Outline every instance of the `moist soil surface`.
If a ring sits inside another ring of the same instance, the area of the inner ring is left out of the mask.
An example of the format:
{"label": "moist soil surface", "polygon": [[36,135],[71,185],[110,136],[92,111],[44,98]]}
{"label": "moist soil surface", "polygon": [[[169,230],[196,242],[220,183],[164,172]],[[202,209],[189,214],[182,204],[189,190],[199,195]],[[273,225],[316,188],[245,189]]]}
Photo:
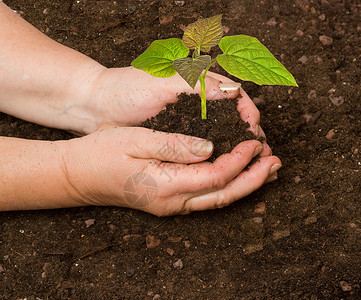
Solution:
{"label": "moist soil surface", "polygon": [[[171,133],[179,133],[198,137],[212,141],[214,145],[214,150],[209,160],[213,162],[216,158],[225,153],[231,152],[233,148],[241,142],[246,140],[259,139],[249,129],[249,124],[241,119],[240,114],[237,109],[238,99],[226,99],[214,101],[208,101],[207,106],[207,119],[201,120],[201,100],[199,96],[195,94],[187,95],[184,93],[177,97],[180,99],[174,104],[168,104],[165,109],[156,116],[143,122],[141,126],[155,130]],[[197,152],[201,150],[201,145],[194,150]]]}
{"label": "moist soil surface", "polygon": [[[224,30],[227,35],[246,34],[258,37],[296,78],[300,88],[258,86],[244,81],[243,87],[261,110],[261,123],[273,152],[284,162],[278,180],[263,187],[249,196],[223,209],[173,217],[161,218],[130,209],[95,207],[42,211],[0,213],[0,299],[296,299],[361,299],[361,154],[361,79],[361,6],[358,0],[310,0],[168,1],[17,1],[3,1],[48,36],[93,58],[108,67],[126,67],[155,39],[181,37],[184,26],[200,18],[223,13]],[[75,138],[68,133],[31,124],[0,113],[0,135],[32,139],[53,140]],[[217,66],[211,70],[225,75],[224,71]],[[215,49],[212,56],[220,51]]]}

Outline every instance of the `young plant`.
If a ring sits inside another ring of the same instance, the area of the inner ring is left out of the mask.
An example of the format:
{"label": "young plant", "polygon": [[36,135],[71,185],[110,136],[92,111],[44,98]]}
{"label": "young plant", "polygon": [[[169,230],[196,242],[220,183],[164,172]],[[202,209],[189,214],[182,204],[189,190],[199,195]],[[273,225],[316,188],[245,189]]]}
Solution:
{"label": "young plant", "polygon": [[[200,81],[201,91],[201,113],[202,119],[206,119],[206,105],[205,80],[207,72],[212,65],[216,62],[230,74],[244,81],[251,81],[260,85],[279,85],[298,86],[294,78],[287,70],[258,39],[244,35],[228,36],[222,37],[223,33],[221,21],[222,15],[199,20],[187,26],[182,39],[173,38],[153,41],[151,45],[138,57],[131,63],[133,67],[140,69],[156,77],[169,77],[173,76],[178,72],[183,79],[194,89],[198,80]],[[203,53],[209,53],[210,49],[218,44],[223,53],[212,60],[211,56]],[[194,50],[192,54],[189,58],[190,50]]]}

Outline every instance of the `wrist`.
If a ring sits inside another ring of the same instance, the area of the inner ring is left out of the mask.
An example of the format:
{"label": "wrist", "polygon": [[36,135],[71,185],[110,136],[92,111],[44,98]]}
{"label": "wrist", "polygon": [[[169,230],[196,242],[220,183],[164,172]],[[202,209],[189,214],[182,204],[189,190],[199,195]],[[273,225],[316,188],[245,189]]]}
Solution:
{"label": "wrist", "polygon": [[[83,137],[70,140],[62,141],[58,141],[56,146],[59,153],[59,162],[61,173],[62,182],[64,182],[66,197],[73,203],[78,204],[72,206],[88,206],[92,202],[88,199],[89,195],[86,183],[90,181],[91,172],[86,172],[87,168],[87,165],[91,164],[89,155],[90,151],[89,149],[84,151],[84,147],[79,147],[79,143],[81,145]],[[85,164],[83,158],[85,158],[86,163]]]}
{"label": "wrist", "polygon": [[[112,197],[110,195],[111,186],[116,185],[118,190],[119,181],[114,182],[110,179],[108,169],[102,167],[103,164],[108,165],[108,163],[112,164],[111,160],[104,160],[103,156],[109,149],[109,144],[100,142],[97,138],[101,132],[99,132],[82,137],[66,141],[59,143],[59,148],[61,152],[62,162],[62,169],[67,183],[68,191],[67,193],[74,203],[78,203],[82,206],[98,205],[96,206],[114,205],[113,201],[116,196]],[[117,206],[122,204],[117,201]]]}
{"label": "wrist", "polygon": [[68,89],[64,98],[65,98],[59,120],[62,122],[62,129],[78,133],[82,135],[94,132],[101,124],[104,118],[99,108],[99,104],[94,99],[94,93],[96,93],[96,82],[103,72],[106,72],[107,68],[94,61],[90,61],[80,68],[72,75],[71,85]]}
{"label": "wrist", "polygon": [[85,98],[86,108],[91,115],[93,122],[85,130],[86,134],[92,133],[105,124],[116,124],[119,126],[124,126],[135,125],[128,122],[129,115],[131,115],[127,109],[127,105],[129,102],[127,96],[127,90],[128,86],[124,86],[120,90],[119,86],[121,86],[125,79],[132,75],[127,73],[127,68],[104,68],[93,74],[92,78],[86,82],[87,87],[86,88]]}
{"label": "wrist", "polygon": [[[103,124],[108,124],[115,123],[119,126],[126,126],[133,125],[138,122],[132,122],[133,114],[129,110],[129,96],[126,90],[129,86],[125,85],[122,90],[119,87],[122,82],[132,77],[132,73],[129,72],[129,68],[107,68],[93,61],[93,63],[80,69],[74,77],[73,83],[68,97],[68,101],[65,106],[63,112],[65,117],[69,119],[69,124],[71,124],[69,131],[74,131],[83,134],[88,134],[93,132],[100,128]],[[82,78],[81,82],[76,78]],[[135,93],[138,91],[132,91]]]}

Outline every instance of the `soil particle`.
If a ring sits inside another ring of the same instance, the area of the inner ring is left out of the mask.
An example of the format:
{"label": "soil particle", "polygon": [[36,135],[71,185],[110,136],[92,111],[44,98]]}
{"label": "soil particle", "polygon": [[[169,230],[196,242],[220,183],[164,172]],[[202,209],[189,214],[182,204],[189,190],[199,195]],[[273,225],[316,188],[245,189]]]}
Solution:
{"label": "soil particle", "polygon": [[248,245],[243,248],[243,251],[245,255],[247,255],[260,251],[264,250],[263,249],[263,244],[257,244],[253,245]]}
{"label": "soil particle", "polygon": [[350,292],[352,289],[351,285],[349,284],[345,281],[340,281],[340,285],[343,291],[346,292]]}
{"label": "soil particle", "polygon": [[190,244],[191,246],[190,241],[186,240],[182,242],[185,244],[183,245],[187,248],[190,248]]}
{"label": "soil particle", "polygon": [[305,55],[302,56],[297,60],[303,64],[307,63],[308,61],[308,57]]}
{"label": "soil particle", "polygon": [[262,224],[263,220],[264,219],[260,217],[257,217],[253,218],[253,221],[257,224]]}
{"label": "soil particle", "polygon": [[180,7],[185,5],[185,1],[174,1],[174,2],[177,6],[181,6]]}
{"label": "soil particle", "polygon": [[290,230],[288,229],[284,229],[286,230],[279,231],[275,231],[273,234],[273,238],[274,240],[278,240],[283,238],[291,236],[290,235]]}
{"label": "soil particle", "polygon": [[325,139],[331,140],[335,135],[335,129],[332,129],[328,131],[325,137],[327,138]]}
{"label": "soil particle", "polygon": [[42,271],[41,276],[43,279],[47,277],[48,271],[51,266],[51,264],[47,262],[45,263],[44,264],[42,268],[43,272]]}
{"label": "soil particle", "polygon": [[86,226],[86,228],[88,228],[93,225],[95,224],[95,219],[89,219],[85,221],[84,222]]}
{"label": "soil particle", "polygon": [[175,251],[171,248],[167,248],[166,250],[169,255],[172,256],[174,255]]}
{"label": "soil particle", "polygon": [[173,267],[176,269],[183,269],[184,266],[182,261],[183,260],[179,259],[173,263]]}
{"label": "soil particle", "polygon": [[337,97],[333,95],[330,95],[329,98],[331,101],[333,105],[338,106],[342,105],[343,104],[345,100],[344,101],[344,97],[341,96]]}
{"label": "soil particle", "polygon": [[[124,241],[128,241],[132,239],[139,238],[143,237],[142,236],[141,234],[126,234],[128,235],[124,235],[123,238]],[[151,238],[148,239],[151,240]]]}
{"label": "soil particle", "polygon": [[174,17],[172,16],[160,16],[159,18],[159,22],[161,25],[165,25],[172,22]]}
{"label": "soil particle", "polygon": [[156,238],[156,237],[151,235],[147,235],[146,240],[146,247],[149,248],[154,248],[160,245],[160,239]]}
{"label": "soil particle", "polygon": [[294,179],[294,181],[296,184],[300,182],[301,181],[301,177],[299,176],[295,176]]}
{"label": "soil particle", "polygon": [[316,99],[317,94],[316,90],[310,90],[307,95],[307,98],[311,100],[312,99]]}
{"label": "soil particle", "polygon": [[277,24],[277,22],[275,18],[270,18],[272,19],[268,20],[266,24],[269,26],[276,26]]}
{"label": "soil particle", "polygon": [[328,46],[332,44],[333,42],[333,38],[330,37],[325,35],[321,35],[319,38],[319,39],[324,46]]}
{"label": "soil particle", "polygon": [[182,237],[169,237],[168,240],[172,241],[170,242],[179,243],[182,239]]}
{"label": "soil particle", "polygon": [[264,202],[260,202],[256,204],[254,211],[254,213],[259,214],[265,214],[266,212],[266,204]]}

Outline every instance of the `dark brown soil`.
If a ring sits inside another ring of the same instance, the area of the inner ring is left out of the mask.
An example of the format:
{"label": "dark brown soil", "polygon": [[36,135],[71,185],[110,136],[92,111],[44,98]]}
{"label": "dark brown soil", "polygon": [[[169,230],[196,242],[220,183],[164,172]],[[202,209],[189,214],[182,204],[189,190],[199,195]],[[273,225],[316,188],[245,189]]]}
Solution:
{"label": "dark brown soil", "polygon": [[201,120],[201,111],[200,96],[193,94],[191,95],[181,94],[177,103],[173,104],[168,104],[165,109],[156,116],[143,122],[141,126],[155,130],[173,133],[180,133],[207,139],[214,143],[214,151],[209,160],[213,161],[222,154],[228,153],[238,144],[243,141],[257,138],[253,133],[248,130],[249,124],[245,122],[240,118],[240,114],[237,110],[237,100],[227,99],[216,101],[207,101],[207,120]]}
{"label": "dark brown soil", "polygon": [[[126,67],[155,39],[182,36],[181,27],[200,18],[223,13],[223,23],[228,35],[245,34],[258,37],[280,59],[296,78],[300,88],[262,87],[249,83],[242,83],[261,111],[261,123],[274,154],[280,157],[283,163],[278,180],[227,208],[177,217],[159,218],[137,211],[118,208],[86,208],[46,211],[0,213],[0,299],[296,299],[360,299],[361,295],[361,153],[361,26],[361,6],[359,0],[291,0],[139,1],[106,1],[4,0],[8,5],[49,36],[92,57],[108,67]],[[73,137],[67,133],[30,124],[2,114],[0,118],[0,135],[37,139],[67,139]],[[332,43],[327,45],[323,36],[332,37]],[[85,221],[93,219],[95,223],[87,228]],[[211,70],[224,74],[217,66]]]}

